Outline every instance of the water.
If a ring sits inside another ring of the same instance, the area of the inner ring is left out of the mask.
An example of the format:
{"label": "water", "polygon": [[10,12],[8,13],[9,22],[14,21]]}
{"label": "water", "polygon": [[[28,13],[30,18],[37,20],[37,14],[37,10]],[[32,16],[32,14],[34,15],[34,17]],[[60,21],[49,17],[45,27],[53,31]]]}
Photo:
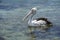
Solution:
{"label": "water", "polygon": [[[40,0],[39,3],[38,0],[35,1],[33,0],[33,1],[28,0],[27,2],[23,0],[21,4],[20,3],[18,3],[19,1],[17,1],[17,3],[16,3],[16,1],[13,0],[13,3],[10,4],[10,3],[8,3],[9,1],[7,2],[7,1],[2,1],[2,3],[0,3],[0,5],[6,3],[5,6],[7,3],[9,4],[9,5],[6,6],[9,6],[8,9],[7,8],[2,8],[2,9],[0,9],[0,37],[3,37],[5,40],[59,40],[60,39],[60,0],[49,0],[47,1],[47,0],[44,1],[44,0],[43,1],[42,0]],[[37,17],[45,17],[48,18],[49,21],[51,21],[53,23],[53,27],[52,27],[47,32],[44,33],[37,30],[34,31],[34,34],[32,35],[29,34],[29,28],[28,28],[27,21],[22,21],[23,17],[29,12],[32,7],[34,7],[34,6],[40,6],[40,9],[37,11],[37,13],[34,18],[37,18]],[[36,36],[36,38],[35,39],[33,39],[33,36]],[[17,8],[13,6],[16,6],[17,5]],[[9,5],[11,5],[10,7]],[[20,7],[19,5],[21,5]],[[12,5],[14,5],[12,6]],[[12,9],[12,8],[14,8]],[[11,1],[10,1],[11,2]],[[21,2],[21,1],[20,1]],[[41,1],[41,2],[40,1]],[[24,3],[25,2],[25,3]],[[18,4],[18,5],[17,4]]]}

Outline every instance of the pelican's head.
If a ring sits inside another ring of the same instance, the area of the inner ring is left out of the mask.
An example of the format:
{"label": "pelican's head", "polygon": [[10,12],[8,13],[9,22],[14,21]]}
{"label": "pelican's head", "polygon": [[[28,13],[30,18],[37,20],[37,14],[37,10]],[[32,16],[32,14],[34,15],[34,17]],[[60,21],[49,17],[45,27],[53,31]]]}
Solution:
{"label": "pelican's head", "polygon": [[35,7],[30,10],[32,11],[37,11],[37,8]]}
{"label": "pelican's head", "polygon": [[28,19],[28,15],[29,17],[32,13],[32,15],[36,14],[37,8],[35,7],[31,9],[31,10],[23,19],[24,21],[27,17]]}

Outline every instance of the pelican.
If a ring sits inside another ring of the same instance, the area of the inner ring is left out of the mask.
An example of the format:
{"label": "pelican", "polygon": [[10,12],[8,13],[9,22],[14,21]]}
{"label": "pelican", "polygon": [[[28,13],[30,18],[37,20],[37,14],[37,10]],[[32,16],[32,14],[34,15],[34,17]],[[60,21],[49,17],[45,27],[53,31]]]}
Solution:
{"label": "pelican", "polygon": [[28,21],[28,25],[31,26],[36,27],[41,26],[52,25],[52,23],[51,22],[46,19],[48,18],[39,18],[33,19],[33,17],[36,13],[37,12],[37,8],[35,7],[31,9],[31,11],[22,19],[24,20],[28,18],[30,15],[30,17]]}

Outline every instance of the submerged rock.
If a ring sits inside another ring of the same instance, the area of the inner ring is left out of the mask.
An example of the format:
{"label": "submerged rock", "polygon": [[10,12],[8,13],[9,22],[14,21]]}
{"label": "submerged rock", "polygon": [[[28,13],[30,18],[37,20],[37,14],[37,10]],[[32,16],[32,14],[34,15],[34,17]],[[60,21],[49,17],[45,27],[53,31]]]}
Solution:
{"label": "submerged rock", "polygon": [[2,37],[0,37],[0,40],[6,40]]}

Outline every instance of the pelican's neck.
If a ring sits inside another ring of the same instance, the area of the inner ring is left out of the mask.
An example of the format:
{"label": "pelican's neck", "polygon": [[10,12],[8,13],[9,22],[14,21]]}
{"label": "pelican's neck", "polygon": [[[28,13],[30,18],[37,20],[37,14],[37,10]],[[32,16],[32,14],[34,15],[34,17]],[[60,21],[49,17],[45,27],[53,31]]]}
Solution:
{"label": "pelican's neck", "polygon": [[35,15],[32,14],[29,19],[29,23],[30,22],[33,20],[33,16]]}
{"label": "pelican's neck", "polygon": [[29,21],[31,22],[33,19],[33,17],[36,13],[36,9],[33,9],[31,12],[30,18]]}

